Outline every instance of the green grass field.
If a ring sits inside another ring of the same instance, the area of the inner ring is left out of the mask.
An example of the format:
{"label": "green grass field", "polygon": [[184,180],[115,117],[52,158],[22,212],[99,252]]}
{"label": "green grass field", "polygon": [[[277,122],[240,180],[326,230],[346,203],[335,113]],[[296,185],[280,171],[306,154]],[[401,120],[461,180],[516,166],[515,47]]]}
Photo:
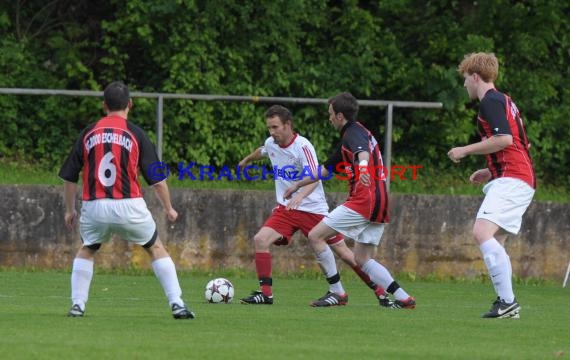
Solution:
{"label": "green grass field", "polygon": [[[489,283],[452,281],[440,282],[401,280],[402,284],[416,297],[419,306],[414,310],[391,310],[380,308],[370,290],[347,273],[344,283],[350,297],[349,306],[332,308],[310,308],[308,302],[327,291],[324,281],[316,278],[274,277],[275,305],[241,305],[236,301],[231,304],[207,304],[203,298],[203,286],[213,275],[182,273],[180,279],[186,300],[197,315],[196,320],[173,320],[157,280],[150,274],[130,275],[126,274],[96,273],[91,288],[91,295],[85,318],[69,318],[65,316],[69,306],[69,274],[64,272],[29,272],[3,269],[0,293],[0,345],[2,359],[369,359],[543,359],[570,358],[570,312],[568,308],[570,291],[554,283],[517,284],[516,292],[523,309],[519,320],[491,320],[478,317],[492,304],[493,292]],[[244,296],[257,286],[255,277],[224,273],[236,286],[236,297]]]}

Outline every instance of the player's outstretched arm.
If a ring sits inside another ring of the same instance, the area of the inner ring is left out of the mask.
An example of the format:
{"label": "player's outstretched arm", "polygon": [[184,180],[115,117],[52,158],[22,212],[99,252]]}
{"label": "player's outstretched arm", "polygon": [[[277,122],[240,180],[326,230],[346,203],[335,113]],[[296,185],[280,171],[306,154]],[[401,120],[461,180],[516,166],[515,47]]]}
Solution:
{"label": "player's outstretched arm", "polygon": [[242,159],[238,164],[238,166],[242,168],[248,165],[252,162],[254,161],[263,159],[264,157],[262,154],[262,148],[264,147],[259,147],[251,153]]}

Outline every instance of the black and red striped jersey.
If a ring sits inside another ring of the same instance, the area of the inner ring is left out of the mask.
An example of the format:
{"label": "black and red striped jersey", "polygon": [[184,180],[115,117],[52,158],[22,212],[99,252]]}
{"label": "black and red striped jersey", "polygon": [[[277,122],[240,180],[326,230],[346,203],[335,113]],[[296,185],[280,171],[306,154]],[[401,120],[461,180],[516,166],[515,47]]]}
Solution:
{"label": "black and red striped jersey", "polygon": [[159,182],[149,177],[146,170],[153,163],[159,161],[155,148],[146,134],[142,129],[120,116],[112,115],[103,118],[85,128],[81,133],[60,171],[58,176],[64,180],[76,183],[79,179],[79,175],[82,171],[83,188],[82,197],[84,201],[107,198],[118,199],[143,197],[138,177],[139,169],[150,186]]}
{"label": "black and red striped jersey", "polygon": [[[339,170],[339,164],[344,168],[340,171],[348,176],[349,195],[346,202],[343,205],[357,212],[372,222],[381,223],[385,223],[389,222],[389,201],[386,183],[386,178],[388,175],[383,165],[379,144],[371,132],[358,122],[352,121],[345,124],[341,131],[341,142],[338,147],[336,152],[324,163],[325,167]],[[358,175],[355,170],[358,166],[358,158],[357,154],[363,151],[368,152],[370,156],[368,163],[368,167],[370,171],[370,186],[366,187],[361,184],[358,180]]]}
{"label": "black and red striped jersey", "polygon": [[529,184],[532,188],[536,188],[536,180],[531,157],[529,152],[530,144],[527,137],[520,112],[515,104],[509,96],[494,89],[490,89],[481,100],[478,115],[478,130],[483,140],[498,135],[511,135],[513,139],[513,143],[509,146],[497,152],[486,155],[486,159],[488,168],[491,172],[493,179],[503,177],[510,177],[522,180]]}

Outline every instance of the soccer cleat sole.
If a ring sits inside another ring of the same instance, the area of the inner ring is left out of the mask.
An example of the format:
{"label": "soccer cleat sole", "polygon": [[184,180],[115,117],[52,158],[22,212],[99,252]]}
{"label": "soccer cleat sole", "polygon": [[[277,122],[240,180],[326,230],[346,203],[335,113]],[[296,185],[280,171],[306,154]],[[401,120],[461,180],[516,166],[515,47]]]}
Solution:
{"label": "soccer cleat sole", "polygon": [[328,292],[324,296],[310,303],[310,307],[327,307],[340,306],[344,306],[348,304],[348,297],[346,294],[342,296]]}
{"label": "soccer cleat sole", "polygon": [[273,305],[273,302],[250,302],[243,300],[245,299],[240,299],[240,304],[249,305]]}
{"label": "soccer cleat sole", "polygon": [[512,315],[507,318],[511,319],[520,319],[520,314],[521,313],[517,312]]}
{"label": "soccer cleat sole", "polygon": [[177,314],[173,314],[173,318],[176,320],[191,319],[195,319],[196,316],[195,315],[192,311],[185,311],[187,312]]}
{"label": "soccer cleat sole", "polygon": [[324,305],[312,303],[309,305],[312,307],[330,307],[341,306],[345,306],[349,303],[347,302],[340,302],[342,303],[334,304],[330,304]]}

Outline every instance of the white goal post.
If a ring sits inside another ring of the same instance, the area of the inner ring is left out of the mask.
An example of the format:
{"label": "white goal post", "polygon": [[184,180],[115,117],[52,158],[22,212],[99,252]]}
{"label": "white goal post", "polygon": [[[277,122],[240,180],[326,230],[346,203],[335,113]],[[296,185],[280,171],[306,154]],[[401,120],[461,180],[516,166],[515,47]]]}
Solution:
{"label": "white goal post", "polygon": [[566,288],[568,280],[570,273],[570,263],[569,261],[565,276],[563,283],[563,288]]}

